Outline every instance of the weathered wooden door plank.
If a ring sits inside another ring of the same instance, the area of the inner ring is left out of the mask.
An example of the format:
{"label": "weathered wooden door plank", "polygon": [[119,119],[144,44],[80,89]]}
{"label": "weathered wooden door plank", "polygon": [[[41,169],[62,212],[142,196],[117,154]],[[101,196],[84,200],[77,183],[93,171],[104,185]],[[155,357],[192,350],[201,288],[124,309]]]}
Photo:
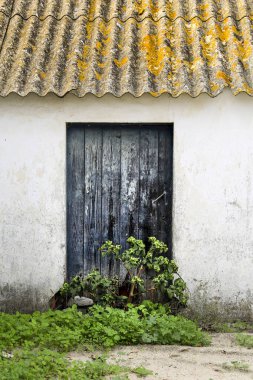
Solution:
{"label": "weathered wooden door plank", "polygon": [[172,248],[171,244],[172,240],[172,202],[173,180],[173,136],[172,129],[160,129],[159,132],[159,157],[158,174],[158,178],[159,188],[161,192],[165,192],[166,196],[162,197],[159,201],[158,213],[157,218],[157,235],[160,240],[164,242],[169,246],[169,250],[168,254],[171,255],[172,253]]}
{"label": "weathered wooden door plank", "polygon": [[68,128],[67,133],[67,229],[68,233],[67,248],[67,255],[68,277],[71,277],[83,270],[84,264],[84,237],[83,233],[84,225],[84,152],[84,128]]}
{"label": "weathered wooden door plank", "polygon": [[[103,146],[102,169],[102,222],[101,220],[102,228],[102,243],[109,239],[117,244],[120,240],[120,209],[121,201],[120,197],[121,189],[121,129],[115,128],[107,128],[103,130]],[[114,262],[111,258],[105,257],[101,259],[101,272],[105,275],[111,276],[119,274],[119,265]]]}
{"label": "weathered wooden door plank", "polygon": [[[148,248],[148,237],[153,236],[157,236],[157,208],[160,206],[155,201],[160,194],[160,189],[158,185],[158,131],[152,128],[142,127],[139,132],[140,134],[140,186],[139,213],[139,238],[143,239]],[[148,298],[152,298],[152,291],[150,291],[151,285],[147,272],[145,281],[146,295]]]}
{"label": "weathered wooden door plank", "polygon": [[138,129],[122,128],[121,139],[122,139],[121,144],[121,192],[120,196],[121,200],[121,218],[120,223],[121,239],[121,243],[124,247],[126,239],[130,236],[138,237],[139,201],[139,133]]}
{"label": "weathered wooden door plank", "polygon": [[140,182],[139,212],[139,238],[143,239],[146,241],[149,236],[157,236],[157,210],[160,204],[154,201],[161,194],[161,190],[158,185],[158,131],[153,129],[144,127],[139,130],[140,136],[140,166],[139,170]]}
{"label": "weathered wooden door plank", "polygon": [[96,268],[100,269],[100,254],[99,249],[101,242],[102,227],[101,226],[101,198],[102,194],[101,190],[102,178],[102,128],[86,128],[85,131],[85,194],[84,211],[84,252],[85,256],[84,265],[84,274],[86,274],[92,269]]}

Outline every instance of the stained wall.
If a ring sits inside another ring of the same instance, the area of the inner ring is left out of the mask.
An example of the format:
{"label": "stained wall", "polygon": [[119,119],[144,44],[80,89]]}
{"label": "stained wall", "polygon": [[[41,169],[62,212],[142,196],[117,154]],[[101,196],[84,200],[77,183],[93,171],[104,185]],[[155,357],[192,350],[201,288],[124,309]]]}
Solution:
{"label": "stained wall", "polygon": [[33,94],[23,98],[13,95],[0,99],[0,309],[30,311],[37,308],[46,309],[50,298],[63,283],[66,271],[66,122],[174,122],[173,244],[173,254],[179,265],[181,274],[187,282],[193,299],[199,292],[210,300],[232,304],[239,308],[241,300],[252,306],[253,296],[253,129],[252,97],[242,94],[235,97],[228,91],[213,99],[204,94],[194,99],[186,95],[174,99],[164,95],[157,99],[147,95],[138,98],[128,95],[118,99],[109,94],[99,99],[89,94],[81,99],[71,95],[61,98],[51,95],[41,98]]}

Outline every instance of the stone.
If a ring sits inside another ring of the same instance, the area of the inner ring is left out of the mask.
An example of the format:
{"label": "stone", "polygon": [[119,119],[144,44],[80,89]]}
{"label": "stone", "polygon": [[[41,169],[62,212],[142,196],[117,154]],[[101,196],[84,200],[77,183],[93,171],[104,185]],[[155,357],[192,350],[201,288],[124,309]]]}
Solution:
{"label": "stone", "polygon": [[92,306],[94,303],[92,299],[84,297],[76,296],[74,298],[74,304],[75,304],[79,307],[85,307]]}

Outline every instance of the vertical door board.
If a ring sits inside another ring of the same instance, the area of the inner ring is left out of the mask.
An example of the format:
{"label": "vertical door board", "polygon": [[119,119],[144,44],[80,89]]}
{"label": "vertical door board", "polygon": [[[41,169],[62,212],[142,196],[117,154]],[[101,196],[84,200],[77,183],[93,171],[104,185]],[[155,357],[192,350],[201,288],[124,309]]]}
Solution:
{"label": "vertical door board", "polygon": [[160,192],[166,194],[159,200],[157,210],[158,210],[157,219],[157,235],[161,241],[165,242],[169,248],[168,256],[172,257],[172,204],[173,182],[173,134],[168,131],[159,130],[159,153],[158,176],[158,180]]}
{"label": "vertical door board", "polygon": [[67,212],[67,229],[68,233],[67,246],[67,256],[68,276],[71,277],[79,272],[83,272],[84,262],[84,236],[83,232],[84,226],[84,128],[74,128],[76,129],[69,128],[67,135]]}
{"label": "vertical door board", "polygon": [[139,196],[139,131],[135,129],[130,129],[123,128],[121,135],[121,175],[121,192],[120,196],[121,200],[121,218],[120,222],[121,226],[121,243],[124,247],[126,239],[130,236],[138,236],[138,228]]}
{"label": "vertical door board", "polygon": [[84,264],[84,274],[86,274],[92,269],[96,268],[100,269],[100,254],[99,249],[101,241],[102,230],[101,219],[102,211],[101,206],[101,198],[102,194],[101,190],[102,180],[102,128],[93,128],[95,129],[85,128],[85,175],[84,179],[85,189],[84,218],[84,253],[85,257]]}
{"label": "vertical door board", "polygon": [[157,220],[157,203],[153,202],[161,191],[158,185],[158,131],[150,128],[143,128],[139,130],[140,136],[140,154],[139,158],[140,162],[139,173],[140,178],[139,219],[139,238],[146,240],[149,236],[157,236],[157,224],[153,222]]}
{"label": "vertical door board", "polygon": [[[120,212],[121,202],[120,198],[121,188],[121,130],[113,128],[108,128],[103,130],[103,141],[102,164],[102,222],[102,242],[109,240],[116,242],[120,242]],[[113,276],[119,274],[119,264],[116,265],[112,258],[105,257],[101,259],[101,272],[105,275]]]}

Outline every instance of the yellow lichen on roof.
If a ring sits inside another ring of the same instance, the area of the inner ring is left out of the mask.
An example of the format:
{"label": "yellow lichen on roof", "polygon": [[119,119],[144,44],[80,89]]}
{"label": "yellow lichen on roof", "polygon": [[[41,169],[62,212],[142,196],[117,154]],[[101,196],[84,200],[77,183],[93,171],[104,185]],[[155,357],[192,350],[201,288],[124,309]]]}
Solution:
{"label": "yellow lichen on roof", "polygon": [[70,91],[81,97],[90,92],[100,97],[108,92],[118,97],[128,92],[136,96],[148,93],[157,96],[166,93],[177,96],[185,92],[195,97],[204,92],[216,97],[225,87],[230,87],[234,94],[245,91],[252,96],[253,82],[253,5],[251,0],[111,0],[106,2],[101,0],[28,0],[15,0],[11,3],[5,0],[0,0],[0,94],[4,96],[13,91],[23,96],[32,91],[42,96],[51,91],[61,96]]}

